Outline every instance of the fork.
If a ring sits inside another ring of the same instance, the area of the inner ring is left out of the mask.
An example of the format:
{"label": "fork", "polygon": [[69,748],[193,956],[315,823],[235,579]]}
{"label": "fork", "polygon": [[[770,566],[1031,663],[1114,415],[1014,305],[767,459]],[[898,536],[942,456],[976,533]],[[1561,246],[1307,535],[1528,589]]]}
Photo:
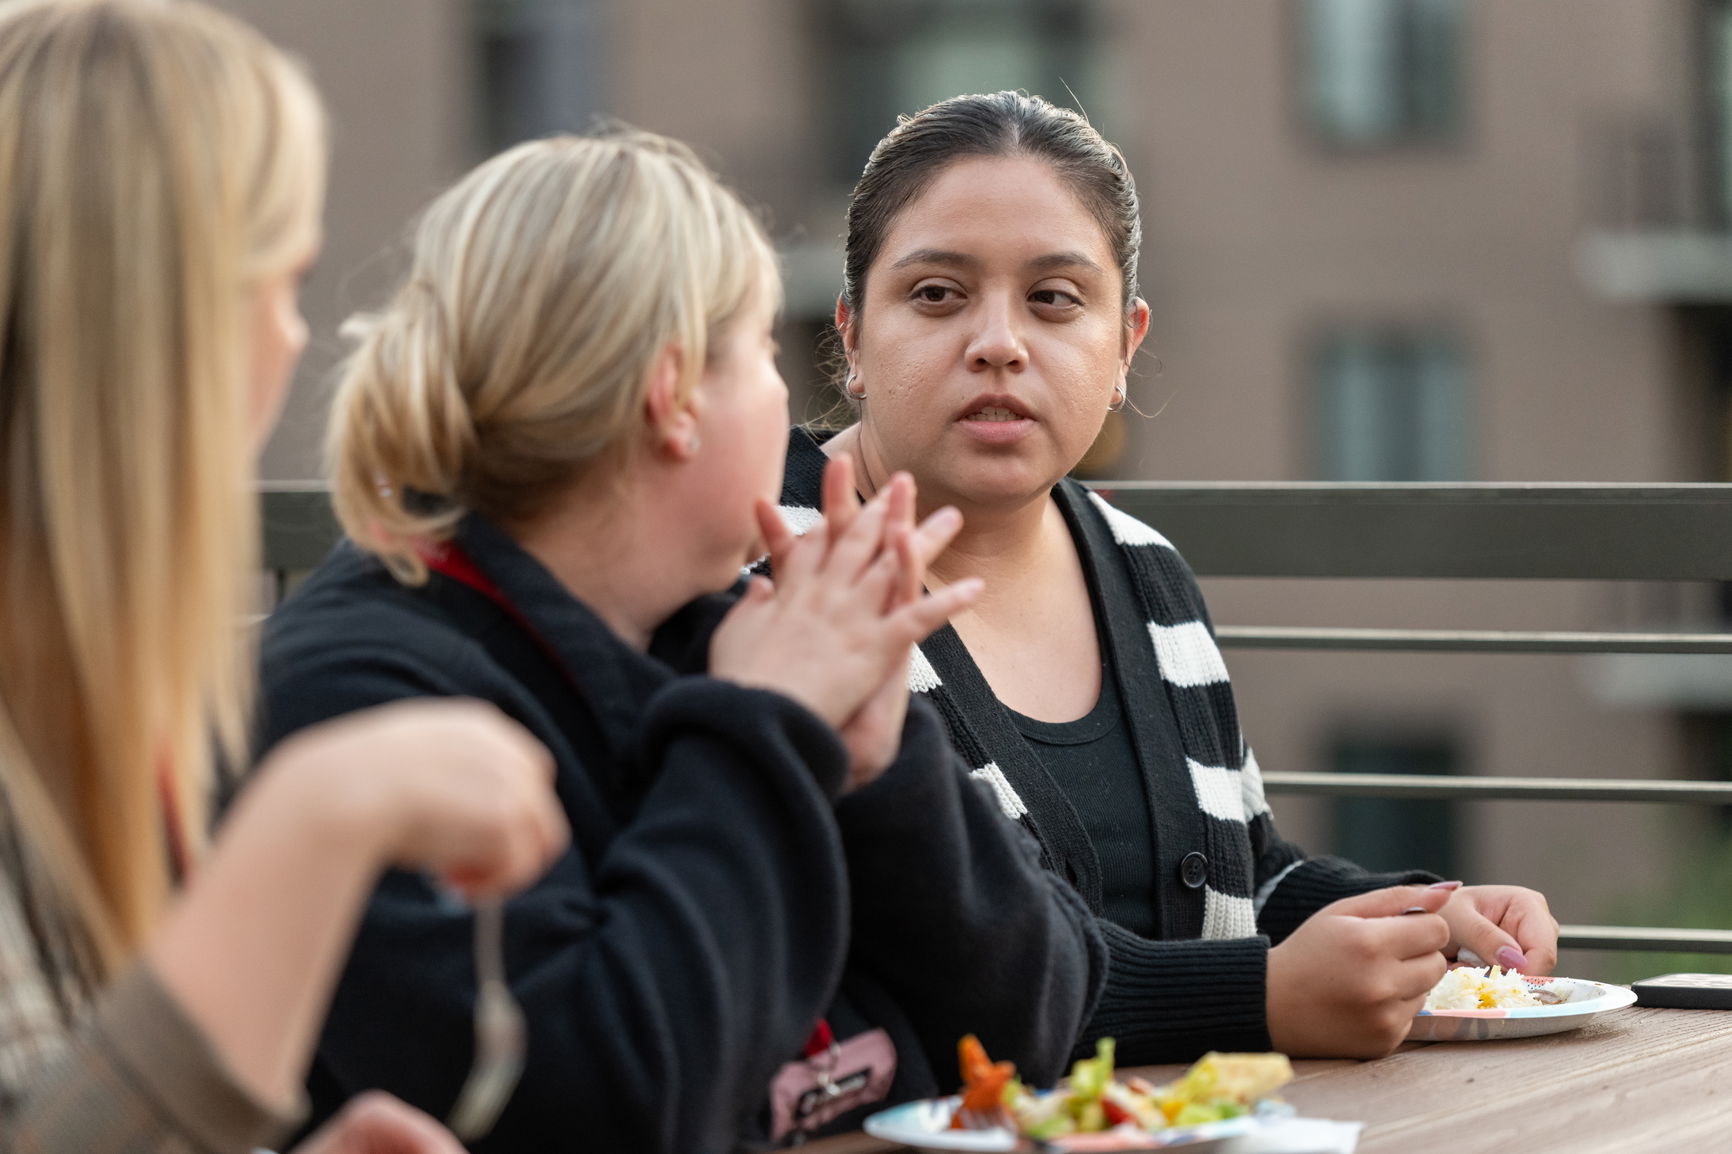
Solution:
{"label": "fork", "polygon": [[467,1144],[485,1136],[491,1130],[519,1082],[526,1056],[527,1032],[523,1011],[506,984],[503,943],[504,906],[499,898],[478,902],[475,911],[475,964],[478,986],[474,1017],[476,1043],[473,1063],[448,1121],[448,1127],[459,1140]]}

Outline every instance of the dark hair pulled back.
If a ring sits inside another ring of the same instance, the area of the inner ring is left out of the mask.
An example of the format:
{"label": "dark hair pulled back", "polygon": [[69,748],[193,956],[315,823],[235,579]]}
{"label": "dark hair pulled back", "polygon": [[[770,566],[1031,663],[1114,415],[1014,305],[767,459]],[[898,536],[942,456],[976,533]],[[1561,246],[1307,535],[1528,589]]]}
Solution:
{"label": "dark hair pulled back", "polygon": [[1139,203],[1133,179],[1120,149],[1103,139],[1083,115],[1040,98],[1013,91],[958,96],[932,105],[900,122],[875,146],[848,205],[843,300],[857,318],[864,300],[866,276],[897,216],[952,162],[968,156],[1027,156],[1048,162],[1074,192],[1102,228],[1121,274],[1124,306],[1128,308],[1138,291],[1137,263],[1142,238]]}

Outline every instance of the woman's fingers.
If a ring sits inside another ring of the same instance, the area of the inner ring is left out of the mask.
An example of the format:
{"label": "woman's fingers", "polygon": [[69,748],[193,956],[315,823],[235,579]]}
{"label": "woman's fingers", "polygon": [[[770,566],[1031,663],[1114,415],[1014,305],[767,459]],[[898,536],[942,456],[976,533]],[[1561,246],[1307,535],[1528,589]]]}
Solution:
{"label": "woman's fingers", "polygon": [[946,622],[953,615],[974,602],[984,587],[984,582],[979,578],[967,578],[954,584],[945,586],[898,609],[891,616],[890,621],[901,643],[918,644]]}
{"label": "woman's fingers", "polygon": [[864,581],[871,567],[884,551],[886,523],[891,491],[886,490],[873,497],[850,521],[845,531],[837,532],[832,528],[832,546],[823,563],[825,577],[846,586]]}
{"label": "woman's fingers", "polygon": [[897,564],[897,578],[886,609],[891,609],[912,603],[919,598],[924,580],[924,566],[920,558],[915,536],[916,531],[905,524],[898,524],[893,531],[891,545]]}
{"label": "woman's fingers", "polygon": [[754,504],[754,515],[773,570],[780,570],[787,555],[797,538],[776,507],[760,497]]}
{"label": "woman's fingers", "polygon": [[820,519],[800,535],[789,534],[779,557],[772,553],[772,562],[776,587],[780,590],[793,590],[801,588],[824,564],[832,534],[826,521]]}
{"label": "woman's fingers", "polygon": [[[786,693],[839,726],[857,716],[876,690],[892,684],[905,695],[905,676],[891,674],[907,662],[909,646],[924,638],[979,594],[979,580],[964,581],[929,595],[922,593],[927,563],[952,542],[962,522],[955,509],[943,509],[917,525],[915,483],[906,473],[893,474],[864,506],[855,497],[852,463],[839,457],[827,464],[822,487],[823,518],[803,535],[794,535],[767,504],[754,510],[775,571],[774,588],[754,581],[712,642],[712,672],[721,677]],[[814,658],[809,662],[768,659],[786,644]],[[870,746],[894,726],[858,726]],[[884,718],[900,718],[894,710],[883,710]]]}
{"label": "woman's fingers", "polygon": [[860,501],[856,492],[852,459],[846,455],[830,459],[826,465],[821,484],[821,511],[827,524],[831,527],[833,538],[839,538],[853,522],[859,511]]}
{"label": "woman's fingers", "polygon": [[950,546],[963,526],[963,515],[952,506],[946,506],[931,514],[916,527],[914,537],[920,562],[923,567],[928,566]]}
{"label": "woman's fingers", "polygon": [[1461,888],[1443,912],[1450,921],[1454,945],[1466,948],[1487,962],[1540,975],[1548,974],[1556,963],[1557,925],[1543,896],[1534,890],[1511,886],[1473,886]]}
{"label": "woman's fingers", "polygon": [[1412,1012],[1416,1012],[1422,1007],[1424,999],[1448,971],[1448,962],[1439,951],[1433,951],[1404,958],[1394,965],[1394,996],[1403,1003],[1412,1003]]}
{"label": "woman's fingers", "polygon": [[910,528],[914,527],[915,504],[915,485],[911,475],[904,472],[898,472],[892,475],[888,488],[887,526],[905,525]]}

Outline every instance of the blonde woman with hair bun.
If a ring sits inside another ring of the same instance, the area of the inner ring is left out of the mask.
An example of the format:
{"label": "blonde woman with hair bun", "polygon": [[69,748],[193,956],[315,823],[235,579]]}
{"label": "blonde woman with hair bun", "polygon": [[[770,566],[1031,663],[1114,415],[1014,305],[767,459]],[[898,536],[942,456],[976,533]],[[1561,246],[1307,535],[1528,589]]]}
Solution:
{"label": "blonde woman with hair bun", "polygon": [[[1100,946],[1078,901],[1039,869],[1029,844],[947,750],[937,717],[908,703],[910,648],[979,591],[973,582],[924,595],[921,576],[961,523],[946,509],[915,525],[913,486],[902,477],[858,510],[846,462],[830,474],[829,500],[796,537],[776,516],[788,397],[773,358],[780,278],[759,223],[682,145],[646,133],[528,142],[485,163],[432,203],[415,230],[409,272],[383,309],[355,320],[328,437],[334,500],[349,539],[272,617],[263,647],[263,717],[266,746],[333,716],[403,698],[465,696],[493,703],[554,750],[557,789],[574,829],[574,849],[507,909],[506,966],[532,1035],[522,1083],[480,1151],[592,1148],[694,1154],[857,1125],[866,1111],[949,1088],[958,1036],[973,1030],[1037,1081],[1056,1076],[1100,982]],[[308,1080],[316,1118],[376,1084],[436,1114],[449,1109],[468,1065],[473,984],[467,926],[418,875],[392,874],[375,894]],[[769,549],[777,581],[739,582],[741,567]]]}
{"label": "blonde woman with hair bun", "polygon": [[[121,0],[17,0],[0,6],[0,488],[0,1145],[9,1150],[89,1154],[247,1151],[295,1121],[303,1070],[364,897],[387,864],[428,870],[485,897],[529,883],[569,836],[548,786],[547,752],[495,710],[474,703],[396,707],[305,733],[266,762],[213,845],[204,836],[217,747],[237,765],[248,735],[253,655],[240,641],[257,567],[253,467],[305,339],[295,288],[318,248],[324,165],[323,111],[304,74],[248,27],[199,4]],[[457,1143],[421,1113],[379,1095],[366,1099],[303,1146],[302,1153],[455,1154]]]}

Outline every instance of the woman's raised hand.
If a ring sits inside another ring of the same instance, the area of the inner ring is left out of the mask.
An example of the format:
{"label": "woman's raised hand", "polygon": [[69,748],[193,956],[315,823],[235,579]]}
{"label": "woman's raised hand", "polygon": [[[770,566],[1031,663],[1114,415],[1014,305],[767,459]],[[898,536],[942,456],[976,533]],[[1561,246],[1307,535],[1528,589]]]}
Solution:
{"label": "woman's raised hand", "polygon": [[[951,507],[940,508],[917,526],[914,521],[915,493],[912,479],[900,474],[893,476],[887,497],[886,546],[898,550],[901,567],[886,608],[914,603],[922,594],[928,565],[951,543],[963,524],[960,513]],[[838,730],[850,754],[849,789],[857,788],[879,777],[892,763],[900,747],[902,728],[908,708],[907,667],[913,646],[911,642],[903,658],[855,714]],[[826,522],[834,530],[851,522],[859,507],[853,500],[851,468],[839,467],[826,471],[824,498]]]}
{"label": "woman's raised hand", "polygon": [[274,778],[284,788],[301,792],[305,803],[330,807],[346,834],[376,848],[379,865],[425,870],[464,895],[476,898],[514,893],[537,879],[569,842],[569,827],[552,788],[552,756],[529,732],[492,705],[470,700],[420,699],[376,707],[304,730],[279,747],[267,761],[260,781]]}
{"label": "woman's raised hand", "polygon": [[961,524],[954,510],[939,511],[918,527],[913,524],[914,483],[899,474],[862,507],[855,504],[851,462],[843,456],[830,461],[824,479],[824,520],[796,538],[771,506],[761,503],[758,513],[776,579],[754,578],[743,600],[729,613],[712,642],[711,673],[741,684],[775,690],[800,702],[841,731],[852,757],[850,788],[880,774],[894,755],[906,706],[906,665],[911,648],[979,594],[980,582],[969,579],[928,595],[920,592],[926,564],[948,544]]}

